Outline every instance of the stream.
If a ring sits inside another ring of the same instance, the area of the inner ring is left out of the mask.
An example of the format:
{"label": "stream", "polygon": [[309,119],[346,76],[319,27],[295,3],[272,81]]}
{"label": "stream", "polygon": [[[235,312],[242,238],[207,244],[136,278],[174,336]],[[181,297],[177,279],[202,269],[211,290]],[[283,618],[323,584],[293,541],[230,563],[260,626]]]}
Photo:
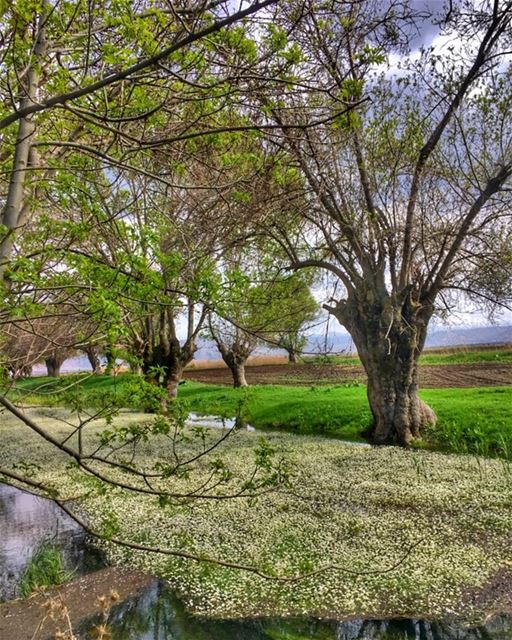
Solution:
{"label": "stream", "polygon": [[[512,616],[496,617],[484,627],[469,629],[446,622],[431,622],[411,619],[397,620],[366,620],[360,619],[344,621],[291,618],[269,618],[228,621],[195,617],[187,613],[179,601],[162,581],[155,580],[146,588],[133,597],[126,600],[111,611],[109,629],[112,640],[510,640],[512,636]],[[85,640],[94,626],[94,621],[88,621],[79,629],[79,638]]]}
{"label": "stream", "polygon": [[[197,617],[187,613],[177,597],[173,594],[163,581],[154,579],[145,587],[130,595],[111,609],[108,624],[111,640],[434,640],[512,640],[512,616],[496,616],[483,627],[469,629],[453,623],[407,619],[401,620],[369,620],[329,621],[305,618],[277,618],[234,620],[217,620]],[[101,555],[89,545],[84,531],[52,502],[0,483],[0,600],[15,598],[18,584],[31,557],[42,543],[49,542],[60,548],[67,563],[78,575],[93,571],[101,566]],[[76,632],[80,640],[89,639],[98,619],[88,618],[78,624]]]}
{"label": "stream", "polygon": [[0,601],[12,599],[18,595],[17,588],[30,560],[42,544],[49,544],[59,548],[67,566],[76,575],[82,575],[105,565],[102,555],[98,550],[88,544],[86,535],[82,528],[50,500],[38,497],[10,486],[0,483]]}
{"label": "stream", "polygon": [[190,427],[204,427],[220,429],[232,429],[236,426],[237,427],[251,432],[255,432],[256,428],[239,418],[223,418],[219,416],[209,415],[202,415],[193,412],[189,413],[185,424]]}

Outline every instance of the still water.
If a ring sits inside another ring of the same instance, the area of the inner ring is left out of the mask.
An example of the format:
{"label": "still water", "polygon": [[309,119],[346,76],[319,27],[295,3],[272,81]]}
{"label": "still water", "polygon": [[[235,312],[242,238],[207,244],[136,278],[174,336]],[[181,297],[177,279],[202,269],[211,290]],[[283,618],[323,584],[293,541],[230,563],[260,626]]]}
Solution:
{"label": "still water", "polygon": [[67,566],[78,575],[97,569],[103,564],[101,554],[87,543],[84,530],[51,501],[0,483],[0,600],[8,600],[17,596],[17,586],[31,558],[44,542],[57,546],[61,549]]}
{"label": "still water", "polygon": [[[312,619],[252,619],[237,621],[214,620],[192,616],[186,612],[180,602],[162,580],[153,580],[148,586],[112,608],[109,615],[108,626],[112,640],[512,640],[512,616],[495,617],[484,627],[470,629],[445,622],[414,620],[371,620],[323,621]],[[101,559],[96,551],[88,545],[85,533],[52,502],[0,483],[0,599],[8,599],[16,596],[16,587],[30,558],[41,544],[49,541],[60,547],[69,566],[81,573],[96,569]],[[76,631],[81,640],[89,639],[98,619],[83,620]]]}
{"label": "still water", "polygon": [[[186,613],[180,603],[163,583],[156,580],[137,595],[125,601],[112,610],[109,625],[112,640],[512,640],[512,617],[498,617],[483,627],[470,629],[447,623],[416,620],[372,620],[326,621],[306,619],[269,619],[233,621],[214,620],[194,617]],[[80,638],[88,638],[95,622],[89,620],[80,630]]]}

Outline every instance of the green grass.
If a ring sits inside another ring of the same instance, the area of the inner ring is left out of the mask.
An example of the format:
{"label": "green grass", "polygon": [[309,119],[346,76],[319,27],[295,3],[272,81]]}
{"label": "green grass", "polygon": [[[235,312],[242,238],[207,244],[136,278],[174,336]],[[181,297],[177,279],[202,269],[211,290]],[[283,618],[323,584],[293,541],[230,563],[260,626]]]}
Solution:
{"label": "green grass", "polygon": [[[496,363],[512,363],[512,349],[508,347],[492,349],[455,349],[451,351],[429,353],[427,349],[420,358],[420,364],[425,365],[460,364],[471,364],[495,362]],[[306,364],[358,365],[360,364],[360,360],[358,356],[352,355],[328,355],[326,356],[312,356],[303,358]]]}
{"label": "green grass", "polygon": [[189,404],[191,410],[201,414],[219,415],[227,417],[239,414],[253,426],[265,429],[280,429],[302,434],[333,436],[339,438],[358,441],[362,439],[361,432],[369,425],[370,413],[366,400],[366,387],[323,386],[319,387],[292,387],[280,385],[259,385],[245,389],[234,389],[223,386],[208,385],[187,382],[180,390],[180,397]]}
{"label": "green grass", "polygon": [[456,351],[449,353],[424,353],[420,358],[420,364],[432,365],[443,364],[467,364],[488,363],[492,362],[499,363],[512,363],[512,349],[508,348],[509,349],[491,350],[475,351],[467,350]]}
{"label": "green grass", "polygon": [[512,387],[486,387],[481,388],[447,389],[428,389],[421,392],[422,398],[433,407],[438,416],[438,423],[425,434],[425,440],[434,448],[460,453],[467,453],[488,456],[497,456],[512,460]]}
{"label": "green grass", "polygon": [[[219,385],[209,385],[188,381],[180,388],[179,397],[195,413],[232,417],[239,414],[252,425],[264,429],[278,429],[306,435],[320,435],[355,441],[362,441],[361,432],[370,424],[371,416],[366,397],[366,387],[346,385],[301,387],[278,385],[261,385],[239,390]],[[512,460],[512,386],[456,389],[428,389],[420,391],[422,397],[436,412],[439,423],[426,434],[422,446],[443,451],[505,457]],[[17,388],[30,395],[24,401],[44,404],[65,404],[70,402],[70,390],[60,397],[56,390],[70,386],[70,376],[59,380],[36,378],[20,381]],[[94,405],[112,391],[122,395],[135,378],[127,374],[116,377],[102,376],[82,377],[78,386],[87,403]],[[141,408],[134,400],[135,396],[129,392],[127,400],[135,410]],[[35,395],[35,389],[41,389],[45,394]]]}
{"label": "green grass", "polygon": [[59,585],[69,580],[72,574],[65,566],[61,552],[58,548],[46,543],[40,546],[31,559],[22,577],[18,588],[20,596],[24,598],[27,597],[35,591],[47,587]]}

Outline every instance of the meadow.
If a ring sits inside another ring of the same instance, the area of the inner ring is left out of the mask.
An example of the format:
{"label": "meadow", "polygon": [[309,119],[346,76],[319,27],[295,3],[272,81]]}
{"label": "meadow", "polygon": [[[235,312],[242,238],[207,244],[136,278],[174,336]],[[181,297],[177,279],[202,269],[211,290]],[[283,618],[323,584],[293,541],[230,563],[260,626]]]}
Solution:
{"label": "meadow", "polygon": [[[0,427],[0,466],[29,469],[33,481],[43,481],[72,505],[102,537],[110,563],[135,567],[166,579],[190,611],[202,615],[233,618],[268,615],[365,616],[459,617],[470,621],[486,618],[495,578],[511,570],[510,537],[512,533],[512,387],[422,389],[421,395],[437,412],[438,421],[409,452],[395,447],[374,448],[365,444],[361,434],[371,421],[364,384],[357,380],[335,385],[255,385],[241,390],[218,384],[204,384],[188,379],[179,389],[178,411],[229,418],[236,416],[263,433],[235,429],[212,457],[202,455],[187,473],[158,483],[158,489],[185,493],[207,481],[214,470],[223,474],[213,499],[166,499],[130,492],[112,484],[100,486],[68,462],[66,455],[40,440],[6,413]],[[157,419],[144,411],[152,403],[152,387],[129,373],[115,375],[85,375],[23,379],[7,390],[43,428],[61,439],[75,440],[71,432],[78,410],[83,417],[90,411],[117,406],[112,424],[92,420],[84,432],[84,448],[96,448],[104,428],[129,434]],[[224,495],[244,493],[261,445],[284,466],[283,481],[274,486],[263,483],[250,496],[226,500]],[[138,444],[136,463],[139,468],[152,469],[175,455],[174,445],[159,432]],[[186,459],[205,449],[224,432],[184,426],[178,442]],[[107,541],[113,536],[144,546],[165,548],[198,557],[201,562],[125,547]],[[496,354],[473,352],[462,354],[435,354],[438,358],[478,361],[496,361]],[[215,559],[257,568],[262,575],[217,565]],[[126,474],[111,469],[111,481],[126,480]],[[506,360],[510,355],[501,351],[497,356]]]}
{"label": "meadow", "polygon": [[[365,440],[361,435],[370,423],[371,416],[366,397],[366,388],[361,382],[355,381],[340,385],[298,386],[272,385],[256,385],[241,390],[222,385],[202,384],[188,379],[179,389],[179,400],[189,411],[205,415],[214,415],[228,418],[239,416],[255,427],[264,430],[282,430],[297,434],[323,436],[358,442]],[[414,446],[454,453],[467,453],[512,459],[512,387],[421,389],[421,396],[436,412],[439,421]],[[92,406],[113,401],[137,410],[144,409],[145,396],[137,388],[137,379],[128,373],[115,376],[66,376],[59,379],[39,378],[20,380],[10,394],[26,404],[63,405],[81,404]]]}

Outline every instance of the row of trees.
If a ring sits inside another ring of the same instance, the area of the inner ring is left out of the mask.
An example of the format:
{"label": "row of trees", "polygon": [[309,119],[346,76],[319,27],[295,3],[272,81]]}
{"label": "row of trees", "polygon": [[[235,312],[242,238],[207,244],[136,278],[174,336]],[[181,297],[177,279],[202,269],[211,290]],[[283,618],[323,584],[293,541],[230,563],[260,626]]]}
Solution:
{"label": "row of trees", "polygon": [[[408,58],[408,46],[426,18],[405,0],[247,2],[235,13],[229,2],[102,2],[95,4],[22,0],[3,10],[2,20],[3,199],[0,253],[5,319],[44,317],[48,308],[68,305],[91,320],[105,344],[127,344],[148,379],[154,377],[172,398],[202,328],[206,325],[241,383],[240,366],[256,332],[278,333],[268,317],[291,288],[290,316],[305,305],[302,285],[293,292],[293,282],[312,283],[313,273],[322,273],[330,284],[324,307],[350,332],[368,376],[368,398],[374,419],[368,435],[373,442],[409,445],[436,416],[418,397],[418,361],[432,316],[448,311],[460,291],[492,309],[512,299],[511,261],[510,178],[512,174],[510,64],[512,5],[506,0],[452,3],[432,19],[454,44],[441,54],[427,48]],[[186,338],[179,340],[177,322],[185,316]],[[388,64],[392,56],[401,60],[399,69]]]}
{"label": "row of trees", "polygon": [[[167,389],[172,395],[176,393],[183,369],[192,361],[198,345],[198,338],[213,341],[232,374],[234,387],[246,386],[245,367],[247,361],[258,345],[286,350],[290,363],[296,363],[307,341],[307,332],[317,318],[318,306],[303,278],[295,275],[256,284],[256,274],[250,276],[239,271],[224,272],[223,297],[217,301],[217,314],[212,308],[204,309],[191,326],[183,344],[183,328],[179,339],[175,321],[183,325],[182,307],[168,315],[168,331],[180,344],[167,346],[167,358],[176,357],[175,373],[176,387]],[[66,360],[82,354],[86,356],[94,374],[115,373],[118,359],[129,364],[132,371],[138,374],[144,373],[147,380],[154,381],[162,374],[161,367],[165,367],[165,352],[159,361],[149,345],[162,338],[155,328],[165,321],[156,309],[149,308],[143,315],[122,313],[123,323],[117,335],[104,333],[99,326],[91,325],[90,317],[74,313],[72,309],[60,309],[59,313],[45,306],[44,315],[30,321],[23,318],[3,327],[4,341],[1,348],[4,364],[13,379],[31,376],[34,365],[44,361],[49,377],[59,377],[62,366]]]}

